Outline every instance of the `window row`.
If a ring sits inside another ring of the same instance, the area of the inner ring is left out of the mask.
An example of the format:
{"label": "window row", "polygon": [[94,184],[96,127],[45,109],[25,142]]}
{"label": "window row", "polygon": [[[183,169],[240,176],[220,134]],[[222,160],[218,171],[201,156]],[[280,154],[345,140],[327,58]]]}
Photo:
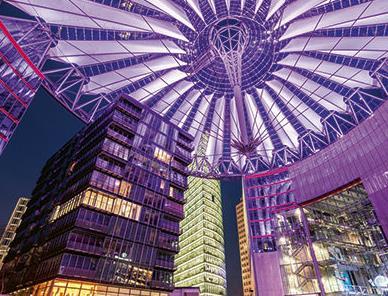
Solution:
{"label": "window row", "polygon": [[98,259],[86,256],[79,255],[73,254],[67,254],[65,253],[62,258],[61,265],[61,269],[71,268],[87,270],[95,271],[97,267]]}
{"label": "window row", "polygon": [[104,141],[103,146],[103,150],[115,156],[124,160],[128,160],[129,158],[129,154],[130,150],[124,146],[116,142],[106,138]]}
{"label": "window row", "polygon": [[56,207],[51,218],[51,222],[56,220],[82,205],[86,205],[91,207],[121,216],[138,221],[140,217],[142,206],[135,204],[125,200],[119,198],[113,197],[104,193],[99,192],[92,189],[88,189],[84,191],[65,203]]}

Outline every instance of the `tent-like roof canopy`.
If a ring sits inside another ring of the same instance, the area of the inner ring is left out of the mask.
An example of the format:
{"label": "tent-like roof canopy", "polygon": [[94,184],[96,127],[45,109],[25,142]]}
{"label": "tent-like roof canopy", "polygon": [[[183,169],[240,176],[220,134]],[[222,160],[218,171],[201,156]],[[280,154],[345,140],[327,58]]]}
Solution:
{"label": "tent-like roof canopy", "polygon": [[151,107],[190,133],[195,136],[195,160],[192,174],[216,177],[236,175],[283,166],[315,153],[337,139],[369,116],[387,99],[388,7],[387,0],[154,0],[6,0],[11,4],[44,23],[51,32],[54,40],[46,65],[47,87],[64,106],[86,122],[93,120],[122,93],[128,94]]}

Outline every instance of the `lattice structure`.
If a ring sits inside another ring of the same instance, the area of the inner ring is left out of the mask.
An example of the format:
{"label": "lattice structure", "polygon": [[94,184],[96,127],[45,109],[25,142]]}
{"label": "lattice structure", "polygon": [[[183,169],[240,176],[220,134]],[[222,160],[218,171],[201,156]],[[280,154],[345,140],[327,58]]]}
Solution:
{"label": "lattice structure", "polygon": [[49,48],[52,41],[48,33],[41,24],[37,22],[8,18],[0,16],[0,156],[4,149],[29,106],[44,77],[38,68],[41,64]]}
{"label": "lattice structure", "polygon": [[274,216],[277,212],[295,208],[296,204],[293,193],[292,185],[292,181],[289,176],[287,167],[279,169],[268,173],[251,175],[244,177],[244,185],[245,203],[247,214],[247,221],[249,228],[251,250],[256,253],[276,251],[274,221]]}
{"label": "lattice structure", "polygon": [[291,210],[277,212],[274,221],[277,247],[281,255],[279,263],[282,275],[285,294],[290,295],[384,295],[385,286],[380,286],[376,278],[386,276],[388,271],[388,262],[386,256],[387,244],[367,194],[361,183],[343,191],[308,205]]}
{"label": "lattice structure", "polygon": [[209,136],[205,157],[196,152],[196,162],[200,164],[190,174],[216,178],[247,174],[283,166],[314,154],[344,135],[372,114],[387,98],[387,64],[388,9],[385,0],[355,1],[298,0],[290,1],[266,0],[121,0],[117,1],[63,0],[42,2],[38,0],[5,0],[41,22],[49,29],[53,44],[48,53],[44,69],[46,89],[67,109],[86,122],[93,121],[122,94],[129,94],[183,128],[195,137],[194,145],[198,148],[202,133]]}
{"label": "lattice structure", "polygon": [[242,57],[249,41],[248,33],[242,22],[237,19],[230,18],[226,18],[215,25],[212,32],[212,39],[213,45],[219,55],[223,61],[228,74],[230,83],[233,87],[242,85]]}

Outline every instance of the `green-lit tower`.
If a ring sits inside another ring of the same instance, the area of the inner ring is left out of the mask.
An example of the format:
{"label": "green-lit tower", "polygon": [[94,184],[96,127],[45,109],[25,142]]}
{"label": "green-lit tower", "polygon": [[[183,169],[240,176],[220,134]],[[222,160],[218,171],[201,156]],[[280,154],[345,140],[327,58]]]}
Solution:
{"label": "green-lit tower", "polygon": [[[176,287],[187,287],[192,286],[199,287],[201,292],[201,296],[205,296],[226,295],[226,277],[225,270],[224,237],[222,218],[221,193],[220,181],[205,179],[194,177],[189,177],[188,184],[188,189],[185,193],[186,204],[184,205],[185,217],[181,224],[182,232],[179,245],[180,251],[175,260],[177,269],[174,275],[174,280]],[[205,144],[209,137],[202,137],[201,142]]]}

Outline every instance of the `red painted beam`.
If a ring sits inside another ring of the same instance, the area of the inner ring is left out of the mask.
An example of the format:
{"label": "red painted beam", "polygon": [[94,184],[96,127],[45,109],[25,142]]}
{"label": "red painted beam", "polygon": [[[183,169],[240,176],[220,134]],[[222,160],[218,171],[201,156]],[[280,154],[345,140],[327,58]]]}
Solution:
{"label": "red painted beam", "polygon": [[10,141],[9,140],[6,136],[1,133],[0,134],[0,139],[5,141],[6,142]]}
{"label": "red painted beam", "polygon": [[284,167],[283,167],[271,170],[263,173],[259,173],[251,175],[246,175],[245,178],[246,179],[260,178],[268,176],[270,176],[284,172],[288,171],[288,167],[286,166]]}
{"label": "red painted beam", "polygon": [[45,76],[43,74],[35,65],[30,59],[20,46],[12,36],[4,24],[0,20],[0,29],[5,35],[9,40],[18,52],[26,62],[38,76],[40,79],[44,80],[45,78]]}
{"label": "red painted beam", "polygon": [[282,191],[284,192],[279,192],[268,195],[258,196],[248,197],[245,199],[250,200],[258,200],[272,197],[277,196],[281,194],[285,194],[290,193],[295,191],[295,189],[290,189],[292,190]]}
{"label": "red painted beam", "polygon": [[11,94],[12,94],[13,97],[23,105],[23,107],[27,108],[28,104],[24,101],[15,93],[14,92],[1,78],[0,80],[0,84],[3,85],[4,88]]}
{"label": "red painted beam", "polygon": [[0,57],[12,70],[23,82],[31,91],[35,93],[36,91],[37,90],[33,88],[28,81],[25,80],[23,76],[12,64],[6,57],[6,56],[1,53],[0,52]]}
{"label": "red painted beam", "polygon": [[0,107],[0,112],[4,114],[9,118],[15,123],[18,124],[19,122],[19,120],[12,115],[12,114],[7,111],[2,107]]}
{"label": "red painted beam", "polygon": [[248,190],[253,189],[264,188],[284,183],[289,182],[292,180],[290,179],[284,179],[286,180],[282,180],[272,183],[271,183],[260,185],[251,186],[247,188]]}

